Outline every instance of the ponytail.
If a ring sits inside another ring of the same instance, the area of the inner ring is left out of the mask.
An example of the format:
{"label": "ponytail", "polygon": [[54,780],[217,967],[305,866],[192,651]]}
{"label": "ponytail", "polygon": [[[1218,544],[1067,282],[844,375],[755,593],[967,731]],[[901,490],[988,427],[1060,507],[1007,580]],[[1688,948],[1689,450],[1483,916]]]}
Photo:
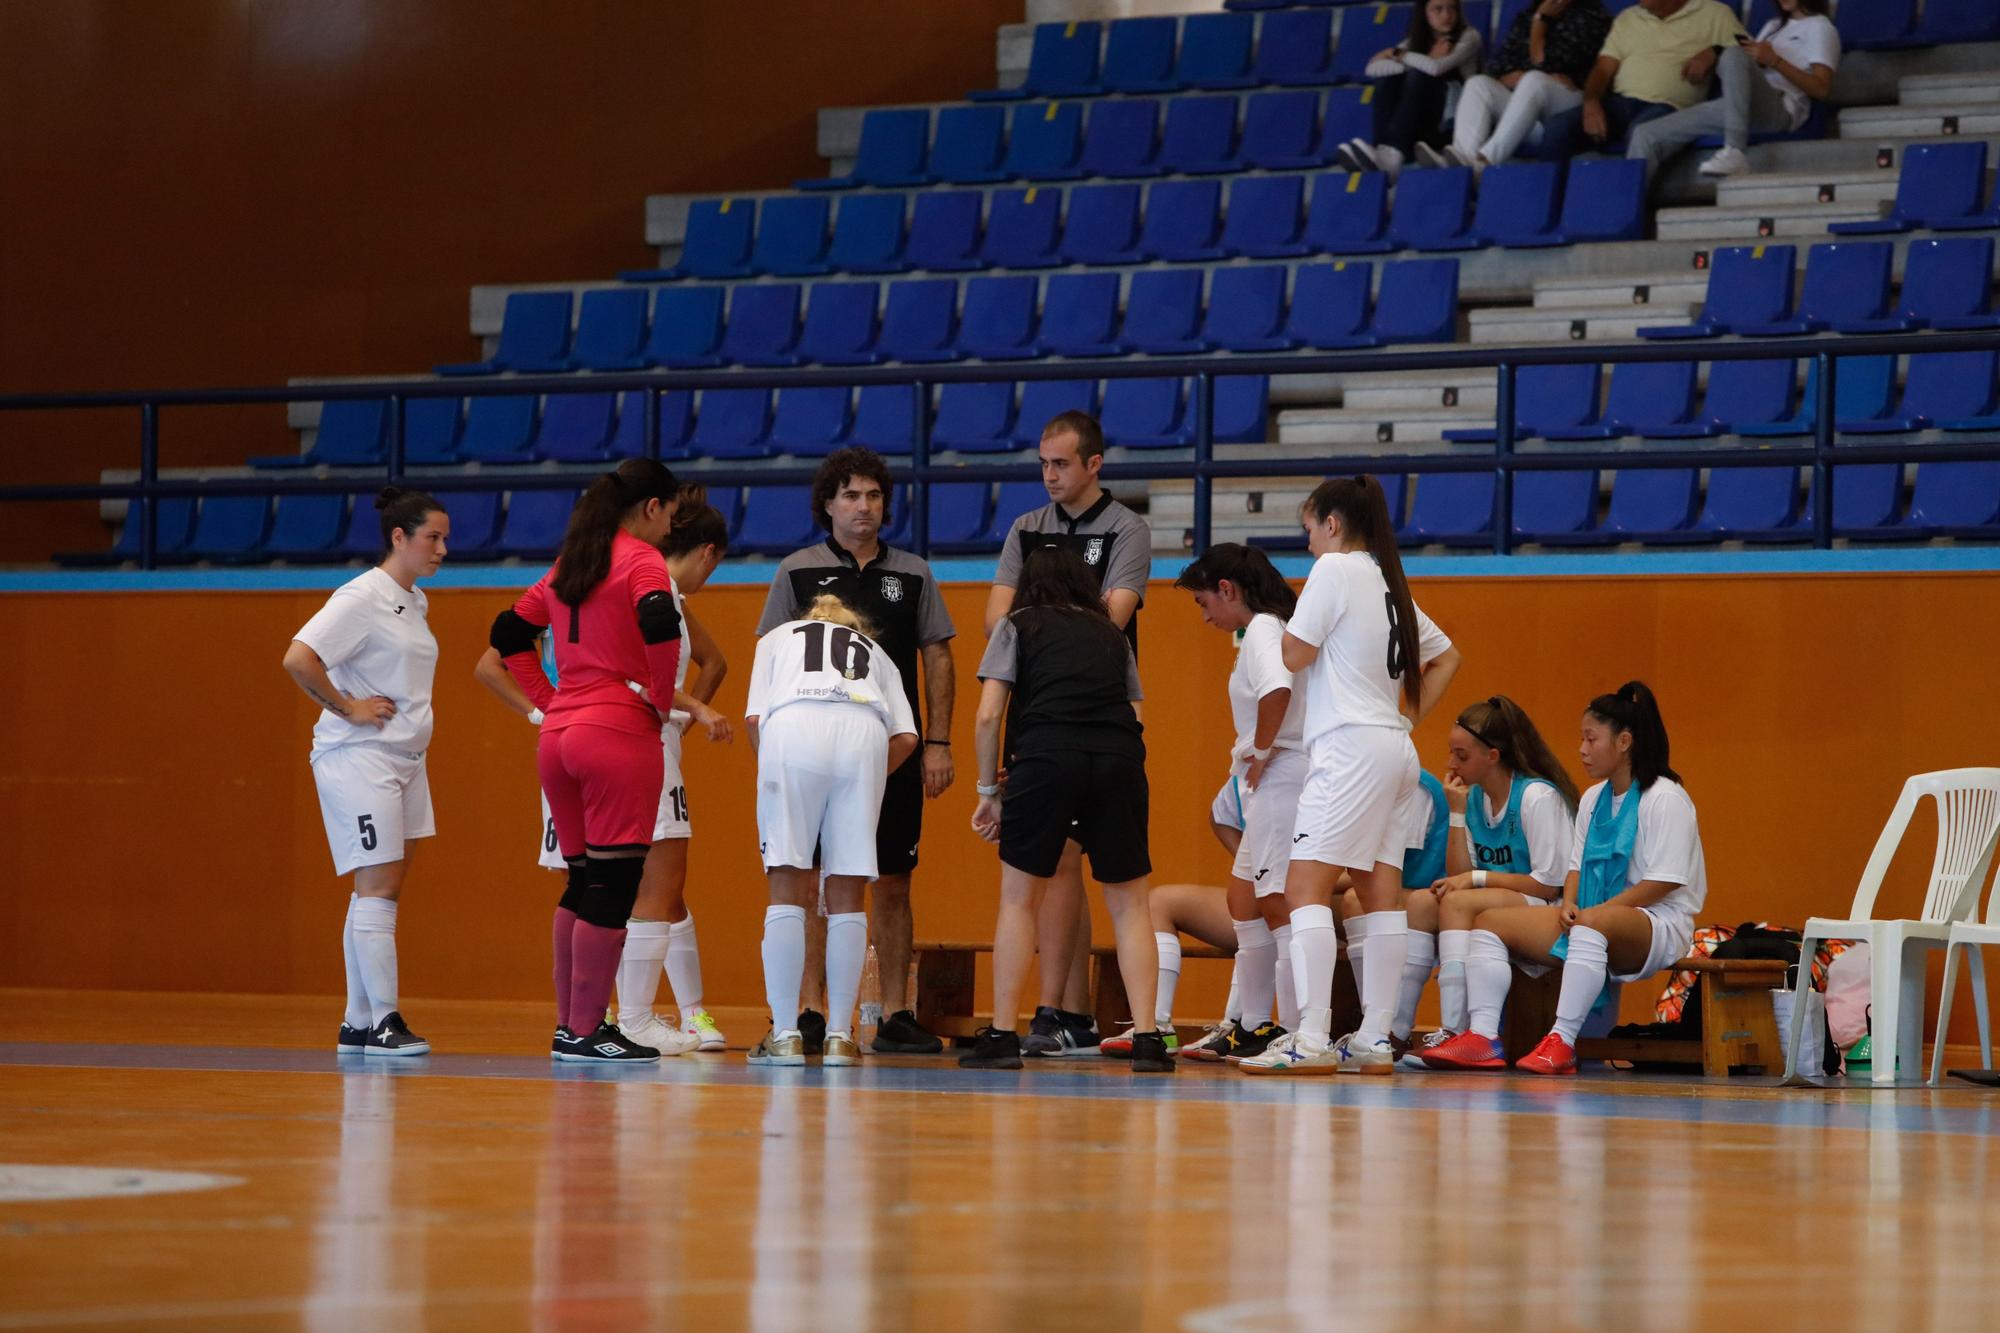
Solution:
{"label": "ponytail", "polygon": [[1573,813],[1579,799],[1575,784],[1525,711],[1506,695],[1496,695],[1467,707],[1458,716],[1455,723],[1485,746],[1499,753],[1501,762],[1511,773],[1544,780],[1556,787]]}
{"label": "ponytail", "polygon": [[1384,492],[1374,475],[1362,474],[1353,477],[1328,479],[1318,485],[1303,506],[1317,524],[1336,514],[1349,541],[1358,542],[1375,560],[1388,587],[1392,606],[1390,676],[1402,682],[1402,693],[1413,710],[1421,705],[1422,673],[1416,609],[1401,562],[1393,522]]}
{"label": "ponytail", "polygon": [[652,499],[668,505],[678,498],[678,489],[670,470],[656,460],[640,458],[624,460],[617,468],[600,476],[583,492],[570,517],[558,558],[551,590],[566,606],[579,607],[610,572],[612,541],[630,511]]}
{"label": "ponytail", "polygon": [[1669,739],[1654,695],[1644,683],[1635,680],[1622,685],[1615,693],[1597,696],[1587,706],[1587,712],[1619,732],[1630,733],[1632,741],[1629,757],[1634,779],[1642,792],[1662,777],[1680,784],[1681,778],[1670,766]]}
{"label": "ponytail", "polygon": [[1218,543],[1211,546],[1185,568],[1174,585],[1190,591],[1214,592],[1224,580],[1237,589],[1253,613],[1269,614],[1288,621],[1296,608],[1297,595],[1261,549],[1235,543]]}

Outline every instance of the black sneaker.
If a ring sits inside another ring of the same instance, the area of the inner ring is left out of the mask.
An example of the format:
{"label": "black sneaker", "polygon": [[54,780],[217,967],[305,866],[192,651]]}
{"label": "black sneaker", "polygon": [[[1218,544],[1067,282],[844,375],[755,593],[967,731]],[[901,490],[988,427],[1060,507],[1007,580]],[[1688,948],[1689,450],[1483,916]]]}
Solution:
{"label": "black sneaker", "polygon": [[1023,1042],[1017,1032],[986,1027],[977,1031],[975,1049],[960,1056],[957,1062],[961,1068],[1015,1070],[1023,1069]]}
{"label": "black sneaker", "polygon": [[369,1056],[406,1057],[426,1055],[431,1051],[428,1042],[410,1032],[399,1012],[391,1012],[366,1035],[365,1053]]}
{"label": "black sneaker", "polygon": [[1246,1030],[1239,1025],[1235,1040],[1224,1058],[1230,1063],[1263,1054],[1272,1043],[1288,1035],[1287,1031],[1276,1023],[1267,1021],[1253,1030]]}
{"label": "black sneaker", "polygon": [[337,1039],[336,1053],[340,1055],[364,1055],[370,1033],[368,1028],[364,1027],[359,1028],[350,1026],[343,1021],[339,1028]]}
{"label": "black sneaker", "polygon": [[1176,1061],[1167,1051],[1163,1036],[1158,1032],[1145,1033],[1135,1033],[1132,1038],[1131,1067],[1134,1073],[1175,1073]]}
{"label": "black sneaker", "polygon": [[800,1014],[798,1028],[804,1043],[804,1052],[809,1056],[823,1054],[827,1025],[825,1016],[817,1011],[807,1009]]}
{"label": "black sneaker", "polygon": [[1064,1052],[1064,1032],[1057,1009],[1040,1005],[1032,1016],[1029,1035],[1019,1043],[1022,1052],[1027,1055],[1041,1057],[1061,1056]]}
{"label": "black sneaker", "polygon": [[1067,1038],[1068,1048],[1063,1054],[1070,1055],[1098,1055],[1101,1040],[1098,1028],[1092,1016],[1070,1011],[1056,1010]]}
{"label": "black sneaker", "polygon": [[921,1026],[911,1011],[907,1009],[893,1013],[879,1025],[871,1044],[877,1053],[915,1054],[936,1054],[942,1051],[942,1041]]}
{"label": "black sneaker", "polygon": [[560,1060],[570,1053],[581,1049],[581,1039],[565,1026],[558,1025],[554,1031],[551,1048],[552,1057]]}
{"label": "black sneaker", "polygon": [[626,1036],[611,1022],[605,1021],[588,1038],[558,1032],[557,1045],[554,1054],[558,1060],[569,1062],[652,1063],[660,1058],[657,1049],[641,1045]]}

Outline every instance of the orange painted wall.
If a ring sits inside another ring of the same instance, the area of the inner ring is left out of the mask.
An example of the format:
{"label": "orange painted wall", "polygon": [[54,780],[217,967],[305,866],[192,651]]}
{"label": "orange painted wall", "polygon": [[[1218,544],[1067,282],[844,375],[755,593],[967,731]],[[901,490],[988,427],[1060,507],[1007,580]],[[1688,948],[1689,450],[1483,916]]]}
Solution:
{"label": "orange painted wall", "polygon": [[[315,593],[9,595],[3,600],[12,646],[0,666],[0,810],[10,868],[0,906],[0,985],[334,994],[342,984],[336,936],[345,896],[332,879],[305,754],[313,710],[280,673],[279,654],[322,597]],[[2000,714],[1980,698],[2000,650],[2000,576],[1936,575],[1435,580],[1418,586],[1425,607],[1464,647],[1468,662],[1443,711],[1500,690],[1519,698],[1567,755],[1583,700],[1636,674],[1658,689],[1674,739],[1674,759],[1699,804],[1712,886],[1706,920],[1781,919],[1842,910],[1905,774],[2000,760]],[[433,625],[443,647],[431,772],[441,834],[419,854],[401,925],[406,991],[415,996],[539,998],[546,984],[546,923],[556,881],[531,862],[536,816],[531,730],[489,698],[469,675],[503,593],[444,589],[432,595]],[[1230,739],[1222,695],[1232,649],[1172,588],[1156,584],[1147,613],[1145,662],[1158,879],[1220,883],[1226,862],[1206,831],[1205,810]],[[755,853],[750,750],[692,742],[688,770],[696,822],[690,895],[700,921],[709,998],[716,1004],[756,1004],[763,887]],[[989,935],[997,881],[993,851],[970,834],[970,771],[930,810],[917,910],[920,934]],[[721,702],[740,710],[761,588],[704,591],[696,607],[736,661]],[[970,765],[969,727],[983,586],[947,590],[960,639],[960,763]],[[1225,976],[1212,965],[1189,969],[1184,1014],[1217,1006]],[[1896,901],[1913,908],[1929,844],[1898,864]],[[1441,765],[1445,716],[1417,735],[1426,764]]]}

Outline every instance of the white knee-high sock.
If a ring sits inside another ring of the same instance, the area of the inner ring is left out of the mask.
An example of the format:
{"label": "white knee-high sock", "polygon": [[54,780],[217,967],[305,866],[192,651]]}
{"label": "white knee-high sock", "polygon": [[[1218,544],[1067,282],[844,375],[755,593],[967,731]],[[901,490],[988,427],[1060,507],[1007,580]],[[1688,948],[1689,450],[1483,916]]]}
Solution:
{"label": "white knee-high sock", "polygon": [[1436,936],[1428,932],[1409,930],[1405,934],[1406,946],[1399,998],[1391,1033],[1397,1038],[1406,1040],[1412,1031],[1415,1013],[1422,991],[1428,982],[1436,960],[1437,946]]}
{"label": "white knee-high sock", "polygon": [[767,1000],[775,1033],[798,1031],[800,990],[803,978],[805,950],[805,908],[791,905],[774,905],[767,908],[762,948]]}
{"label": "white knee-high sock", "polygon": [[1233,922],[1238,942],[1236,969],[1242,999],[1241,1010],[1250,1017],[1246,1026],[1253,1030],[1271,1018],[1275,995],[1278,952],[1272,930],[1266,922],[1260,919]]}
{"label": "white knee-high sock", "polygon": [[856,1002],[868,947],[866,914],[862,912],[828,914],[826,937],[826,973],[828,1008],[828,1032],[852,1037]]}
{"label": "white knee-high sock", "polygon": [[1467,1005],[1467,975],[1466,964],[1469,930],[1440,930],[1437,936],[1437,949],[1439,961],[1438,980],[1441,1009],[1441,1027],[1453,1033],[1465,1031],[1468,1022]]}
{"label": "white knee-high sock", "polygon": [[351,895],[343,925],[342,940],[347,993],[343,1022],[351,1028],[366,1030],[372,1026],[373,1019],[354,934],[354,917],[358,896]]}
{"label": "white knee-high sock", "polygon": [[666,922],[629,919],[616,979],[618,1023],[622,1027],[652,1013],[670,941],[670,926]]}
{"label": "white knee-high sock", "polygon": [[1241,974],[1241,961],[1240,956],[1233,964],[1229,991],[1226,1000],[1223,1018],[1224,1024],[1239,1023],[1242,1017],[1242,1007],[1240,982]]}
{"label": "white knee-high sock", "polygon": [[1362,996],[1364,1015],[1358,1035],[1363,1045],[1384,1041],[1393,1027],[1402,985],[1407,935],[1407,914],[1403,911],[1369,913],[1365,930],[1369,964],[1364,974]]}
{"label": "white knee-high sock", "polygon": [[1512,967],[1506,945],[1491,931],[1473,930],[1468,932],[1465,972],[1468,1000],[1468,1030],[1491,1039],[1498,1039],[1501,1012],[1511,985]]}
{"label": "white knee-high sock", "polygon": [[694,920],[691,913],[682,920],[670,924],[664,969],[683,1024],[703,1009],[703,983]]}
{"label": "white knee-high sock", "polygon": [[1299,997],[1291,947],[1293,927],[1289,923],[1271,929],[1276,952],[1274,963],[1274,992],[1278,1025],[1288,1032],[1297,1032],[1300,1020]]}
{"label": "white knee-high sock", "polygon": [[367,994],[372,1024],[378,1024],[391,1013],[398,1011],[398,970],[395,934],[398,905],[393,899],[358,898],[352,909],[353,931],[358,962]]}
{"label": "white knee-high sock", "polygon": [[1330,1042],[1331,1011],[1330,1004],[1333,975],[1337,965],[1339,943],[1331,907],[1310,905],[1294,910],[1291,915],[1292,929],[1291,951],[1300,1011],[1300,1035],[1308,1042],[1323,1046]]}
{"label": "white knee-high sock", "polygon": [[1157,982],[1155,1013],[1156,1024],[1163,1030],[1170,1025],[1174,998],[1181,972],[1182,954],[1178,933],[1154,932],[1159,970]]}
{"label": "white knee-high sock", "polygon": [[1592,1006],[1603,989],[1608,971],[1608,940],[1601,932],[1588,926],[1576,925],[1571,928],[1558,998],[1557,1015],[1552,1031],[1573,1046]]}
{"label": "white knee-high sock", "polygon": [[1345,937],[1347,957],[1354,979],[1358,996],[1366,998],[1364,956],[1370,917],[1364,914],[1341,922],[1341,929]]}

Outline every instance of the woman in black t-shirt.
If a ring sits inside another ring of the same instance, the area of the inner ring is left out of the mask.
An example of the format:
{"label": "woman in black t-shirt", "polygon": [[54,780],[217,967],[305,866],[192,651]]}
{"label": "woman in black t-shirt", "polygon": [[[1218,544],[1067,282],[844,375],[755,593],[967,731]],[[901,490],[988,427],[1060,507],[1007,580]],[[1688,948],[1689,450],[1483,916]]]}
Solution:
{"label": "woman in black t-shirt", "polygon": [[[1113,918],[1119,962],[1135,1022],[1131,1063],[1136,1072],[1173,1072],[1174,1065],[1153,1022],[1157,958],[1146,901],[1151,867],[1147,847],[1148,794],[1141,723],[1132,704],[1141,697],[1135,660],[1123,633],[1111,622],[1088,567],[1073,550],[1059,548],[1034,550],[1024,562],[1012,610],[995,628],[978,672],[983,684],[976,725],[980,799],[972,823],[983,838],[999,843],[1002,866],[1001,901],[995,933],[993,1021],[960,1064],[972,1068],[1021,1068],[1018,1004],[1035,946],[1036,907],[1070,837],[1082,846]],[[1008,743],[1005,801],[999,782],[1003,719]]]}

